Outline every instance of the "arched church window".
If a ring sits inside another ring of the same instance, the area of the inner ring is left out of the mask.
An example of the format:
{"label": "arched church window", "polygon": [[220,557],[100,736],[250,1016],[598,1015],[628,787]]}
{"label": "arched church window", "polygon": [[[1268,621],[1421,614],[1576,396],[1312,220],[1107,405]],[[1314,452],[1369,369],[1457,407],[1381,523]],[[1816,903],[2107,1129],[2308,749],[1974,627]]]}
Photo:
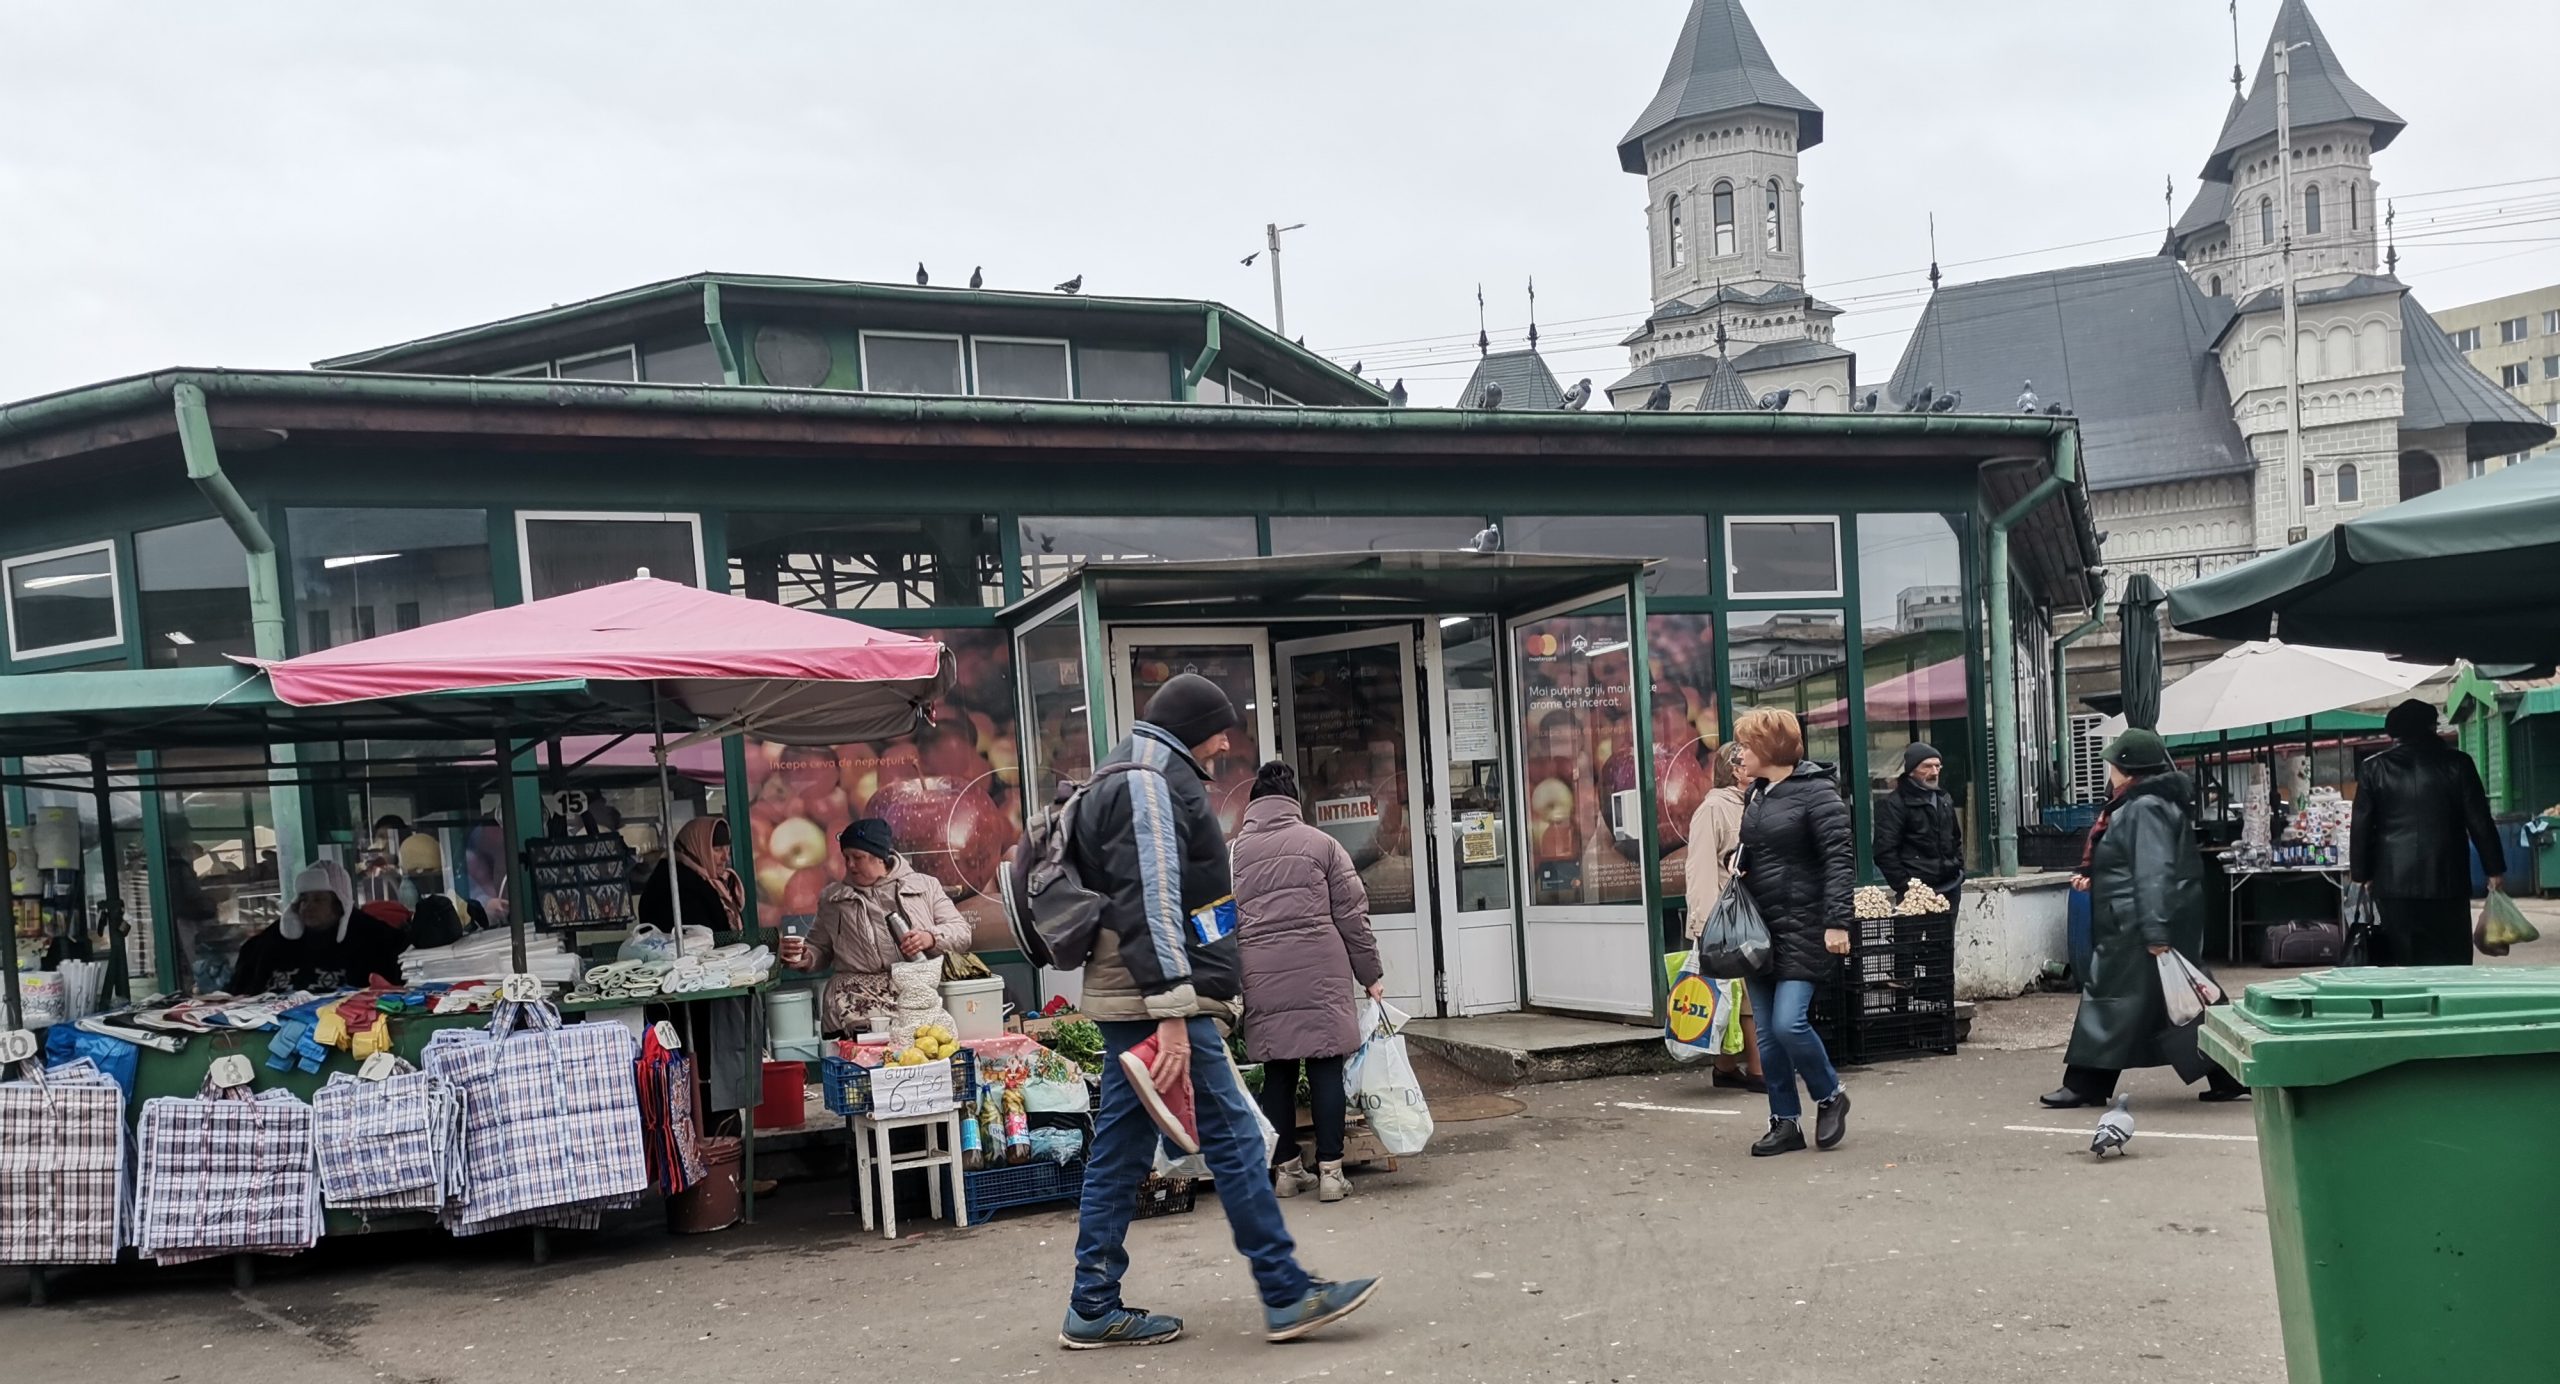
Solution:
{"label": "arched church window", "polygon": [[2339,504],[2356,504],[2360,498],[2360,485],[2357,467],[2351,463],[2343,463],[2337,468],[2335,484]]}
{"label": "arched church window", "polygon": [[1669,244],[1669,259],[1672,267],[1679,268],[1685,264],[1685,229],[1683,224],[1681,200],[1677,194],[1671,194],[1667,200],[1666,207]]}
{"label": "arched church window", "polygon": [[2350,215],[2350,230],[2360,229],[2360,216],[2358,190],[2355,183],[2350,182],[2345,186],[2346,202]]}
{"label": "arched church window", "polygon": [[2317,234],[2322,230],[2321,213],[2321,201],[2318,184],[2307,184],[2304,189],[2304,217],[2306,234]]}
{"label": "arched church window", "polygon": [[2217,274],[2210,277],[2210,295],[2217,297],[2222,295],[2222,278]]}
{"label": "arched church window", "polygon": [[1779,179],[1773,178],[1767,182],[1765,220],[1766,246],[1771,253],[1783,251],[1781,188]]}
{"label": "arched church window", "polygon": [[1719,181],[1713,188],[1712,199],[1713,231],[1714,238],[1713,253],[1719,257],[1734,254],[1737,247],[1736,240],[1734,190],[1730,182]]}
{"label": "arched church window", "polygon": [[2274,219],[2271,199],[2262,195],[2259,206],[2261,227],[2261,245],[2271,245],[2274,241]]}
{"label": "arched church window", "polygon": [[2307,509],[2317,506],[2317,483],[2315,473],[2309,468],[2304,468],[2301,473],[2302,493],[2302,504]]}

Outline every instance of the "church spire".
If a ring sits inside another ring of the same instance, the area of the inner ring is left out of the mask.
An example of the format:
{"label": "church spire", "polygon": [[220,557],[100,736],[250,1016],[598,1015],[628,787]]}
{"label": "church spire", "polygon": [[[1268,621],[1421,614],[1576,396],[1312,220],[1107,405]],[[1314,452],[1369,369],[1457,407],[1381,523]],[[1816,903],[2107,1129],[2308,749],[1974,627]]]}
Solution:
{"label": "church spire", "polygon": [[2245,99],[2236,105],[2202,172],[2207,180],[2230,181],[2233,156],[2244,147],[2275,137],[2276,121],[2273,51],[2276,46],[2303,45],[2290,59],[2291,120],[2295,131],[2351,120],[2372,126],[2371,150],[2380,152],[2406,125],[2398,115],[2348,77],[2341,62],[2303,0],[2282,0],[2269,41],[2260,51],[2259,66]]}
{"label": "church spire", "polygon": [[1693,0],[1658,91],[1621,140],[1619,151],[1624,172],[1647,173],[1645,141],[1681,120],[1757,106],[1789,111],[1798,117],[1796,149],[1809,149],[1823,140],[1823,111],[1780,73],[1738,0]]}

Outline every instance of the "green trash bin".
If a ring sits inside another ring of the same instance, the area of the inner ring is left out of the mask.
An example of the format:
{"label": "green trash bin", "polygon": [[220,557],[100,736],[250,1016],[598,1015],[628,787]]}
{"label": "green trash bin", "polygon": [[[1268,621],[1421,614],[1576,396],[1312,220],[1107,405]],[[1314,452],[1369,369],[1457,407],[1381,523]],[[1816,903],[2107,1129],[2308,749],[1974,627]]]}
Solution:
{"label": "green trash bin", "polygon": [[2201,1040],[2205,1052],[2253,1089],[2284,1342],[2291,1384],[2399,1384],[2429,1380],[2560,1380],[2560,1266],[2560,1001],[2560,967],[2342,969],[2251,986],[2237,1003],[2208,1010]]}

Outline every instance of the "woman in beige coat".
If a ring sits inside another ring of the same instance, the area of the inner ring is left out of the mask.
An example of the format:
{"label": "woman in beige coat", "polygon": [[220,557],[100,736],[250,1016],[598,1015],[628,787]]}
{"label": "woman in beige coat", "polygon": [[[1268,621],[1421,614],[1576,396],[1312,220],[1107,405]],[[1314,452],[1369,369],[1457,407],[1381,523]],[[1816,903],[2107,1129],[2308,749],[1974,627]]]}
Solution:
{"label": "woman in beige coat", "polygon": [[916,870],[894,848],[888,823],[877,818],[853,823],[840,838],[848,875],[822,892],[817,921],[807,938],[785,938],[781,959],[796,970],[833,969],[820,1003],[822,1027],[831,1035],[849,1038],[870,1027],[869,1018],[894,1007],[890,968],[893,964],[969,951],[975,930],[934,875]]}
{"label": "woman in beige coat", "polygon": [[[1687,936],[1693,943],[1700,937],[1704,923],[1731,880],[1731,858],[1740,840],[1745,801],[1738,780],[1735,742],[1711,749],[1701,742],[1698,750],[1709,766],[1713,786],[1691,819],[1687,833],[1686,894]],[[1756,1032],[1746,986],[1743,997],[1740,1024],[1744,1042],[1743,1053],[1718,1056],[1713,1078],[1714,1086],[1765,1092]]]}

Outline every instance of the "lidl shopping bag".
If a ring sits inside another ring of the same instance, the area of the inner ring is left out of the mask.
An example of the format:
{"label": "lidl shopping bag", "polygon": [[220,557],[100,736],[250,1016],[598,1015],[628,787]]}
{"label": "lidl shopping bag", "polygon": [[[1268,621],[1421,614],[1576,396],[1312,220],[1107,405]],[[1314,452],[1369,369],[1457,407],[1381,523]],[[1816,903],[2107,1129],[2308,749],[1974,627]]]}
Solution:
{"label": "lidl shopping bag", "polygon": [[1685,1062],[1714,1058],[1735,1050],[1739,982],[1722,980],[1700,974],[1696,950],[1664,957],[1667,991],[1664,1042],[1674,1060]]}

